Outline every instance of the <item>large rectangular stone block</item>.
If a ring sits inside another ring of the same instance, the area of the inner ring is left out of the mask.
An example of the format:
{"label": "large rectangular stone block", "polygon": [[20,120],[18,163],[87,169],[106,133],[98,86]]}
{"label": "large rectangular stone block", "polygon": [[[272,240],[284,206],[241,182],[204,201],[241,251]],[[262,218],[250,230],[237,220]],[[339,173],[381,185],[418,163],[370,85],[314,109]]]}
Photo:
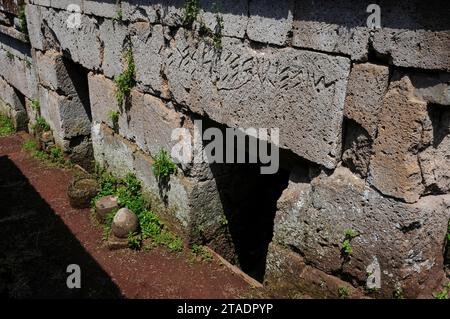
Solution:
{"label": "large rectangular stone block", "polygon": [[12,86],[9,85],[4,79],[0,77],[0,113],[9,117],[12,121],[15,128],[19,130],[26,129],[27,127],[28,118],[24,103],[19,97]]}
{"label": "large rectangular stone block", "polygon": [[384,0],[380,2],[382,28],[376,31],[373,38],[373,47],[378,53],[383,54],[389,57],[392,64],[403,67],[410,67],[426,69],[445,70],[450,71],[450,27],[448,21],[448,1],[444,0],[433,1],[433,5],[420,0],[409,1],[404,3],[396,3]]}
{"label": "large rectangular stone block", "polygon": [[36,50],[35,58],[36,64],[36,68],[39,76],[40,84],[50,89],[55,91],[59,90],[68,96],[77,96],[76,88],[74,83],[70,76],[61,53],[53,50],[49,50],[44,53]]}
{"label": "large rectangular stone block", "polygon": [[113,78],[122,73],[123,69],[122,61],[124,54],[124,47],[126,43],[126,38],[128,34],[127,28],[124,24],[111,20],[105,19],[100,26],[100,37],[103,47],[102,71],[108,77]]}
{"label": "large rectangular stone block", "polygon": [[341,147],[341,129],[345,92],[350,65],[350,61],[342,57],[334,57],[323,54],[298,50],[290,48],[280,49],[267,48],[256,50],[237,39],[223,38],[223,48],[220,54],[207,43],[194,39],[185,30],[180,29],[165,52],[166,59],[164,73],[170,91],[175,101],[190,108],[194,112],[207,115],[216,121],[232,127],[280,128],[280,146],[291,150],[300,156],[333,169],[339,159]]}
{"label": "large rectangular stone block", "polygon": [[183,21],[183,9],[185,2],[184,0],[169,0],[165,1],[159,0],[127,0],[122,2],[123,15],[125,20],[136,21],[147,21],[151,23],[160,23],[171,26],[180,26]]}
{"label": "large rectangular stone block", "polygon": [[121,6],[120,1],[114,0],[104,0],[100,1],[96,0],[83,0],[83,11],[85,14],[99,16],[99,17],[114,18],[118,17],[118,14],[121,10]]}
{"label": "large rectangular stone block", "polygon": [[[200,0],[199,2],[202,9],[201,20],[207,27],[214,31],[217,25],[217,18],[222,19],[223,25],[221,32],[222,36],[228,36],[242,38],[244,37],[247,29],[248,19],[249,2],[245,0],[222,0],[216,1]],[[256,21],[254,24],[256,29]]]}
{"label": "large rectangular stone block", "polygon": [[352,60],[367,60],[370,31],[366,26],[366,20],[369,14],[366,11],[367,3],[363,1],[348,1],[342,0],[330,2],[325,0],[316,1],[307,0],[295,1],[295,11],[294,16],[292,45],[298,47],[343,54],[351,56]]}
{"label": "large rectangular stone block", "polygon": [[427,103],[414,95],[414,89],[408,76],[402,76],[398,74],[398,78],[391,83],[383,102],[383,106],[379,116],[378,134],[373,147],[374,154],[370,164],[370,183],[384,194],[402,199],[408,202],[416,202],[424,191],[421,169],[417,156],[418,150],[432,141],[432,125],[427,108]]}
{"label": "large rectangular stone block", "polygon": [[367,132],[372,139],[376,137],[378,121],[378,115],[383,103],[383,99],[389,83],[389,67],[367,63],[353,65],[350,75],[347,89],[347,93],[345,105],[345,116],[361,125]]}
{"label": "large rectangular stone block", "polygon": [[100,38],[98,22],[95,18],[85,15],[81,15],[80,28],[72,27],[71,23],[68,24],[69,18],[72,13],[64,10],[61,11],[40,7],[41,17],[41,31],[43,26],[50,31],[37,36],[38,40],[44,38],[44,50],[51,49],[51,48],[64,50],[67,55],[75,62],[79,63],[89,70],[100,69],[102,58],[102,45]]}
{"label": "large rectangular stone block", "polygon": [[[322,175],[313,180],[311,184],[301,183],[293,176],[288,187],[283,193],[277,204],[278,210],[275,221],[273,242],[286,247],[292,247],[302,255],[306,263],[330,274],[339,273],[366,283],[366,288],[377,288],[377,296],[391,298],[396,289],[401,288],[406,297],[430,296],[440,284],[443,277],[443,254],[444,240],[450,215],[450,199],[449,195],[423,197],[418,203],[408,204],[382,196],[345,168],[339,168],[330,176]],[[345,254],[342,249],[347,230],[351,230],[356,235],[348,240],[352,253]]]}
{"label": "large rectangular stone block", "polygon": [[92,107],[93,121],[106,124],[113,128],[114,126],[110,118],[110,112],[118,112],[119,116],[117,127],[118,133],[127,139],[135,141],[136,145],[143,151],[153,155],[157,154],[161,148],[170,151],[176,142],[171,140],[172,132],[174,129],[182,127],[185,117],[180,113],[176,112],[170,103],[166,103],[160,99],[148,94],[143,94],[133,89],[130,98],[131,107],[127,109],[123,107],[119,107],[115,98],[115,84],[110,80],[100,75],[89,74],[90,99]]}
{"label": "large rectangular stone block", "polygon": [[40,86],[39,90],[41,114],[45,118],[56,135],[63,139],[69,139],[78,136],[85,136],[90,134],[91,128],[89,117],[86,110],[78,98],[74,97],[70,98],[60,95],[53,91]]}
{"label": "large rectangular stone block", "polygon": [[273,1],[265,0],[254,0],[249,2],[249,19],[247,27],[247,34],[251,40],[278,45],[285,45],[288,38],[289,33],[292,29],[294,6],[295,1],[291,0],[281,0],[276,2],[275,6]]}
{"label": "large rectangular stone block", "polygon": [[24,95],[31,99],[35,98],[37,95],[37,78],[36,73],[32,65],[27,61],[21,59],[2,49],[0,49],[0,74],[8,83],[14,87]]}

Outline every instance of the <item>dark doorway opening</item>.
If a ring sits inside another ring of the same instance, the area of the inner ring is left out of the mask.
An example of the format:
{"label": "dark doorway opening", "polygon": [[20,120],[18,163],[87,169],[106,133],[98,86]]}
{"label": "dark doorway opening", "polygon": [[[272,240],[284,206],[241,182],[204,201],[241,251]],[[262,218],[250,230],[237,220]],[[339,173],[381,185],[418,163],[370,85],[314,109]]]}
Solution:
{"label": "dark doorway opening", "polygon": [[[262,282],[264,278],[268,247],[272,239],[275,215],[277,208],[277,201],[288,184],[289,180],[289,169],[281,166],[275,174],[261,174],[261,167],[267,165],[260,162],[254,163],[248,163],[248,141],[253,138],[246,137],[245,150],[247,154],[247,163],[214,163],[210,165],[217,187],[227,221],[228,232],[234,249],[234,257],[229,261],[237,265],[246,273],[258,281]],[[213,127],[220,129],[225,137],[226,127],[210,120],[202,120],[203,130]],[[224,146],[232,141],[224,137]],[[282,150],[280,156],[280,162],[285,158]],[[204,147],[211,141],[203,141]],[[227,153],[224,149],[224,159]],[[235,146],[234,151],[238,150]]]}

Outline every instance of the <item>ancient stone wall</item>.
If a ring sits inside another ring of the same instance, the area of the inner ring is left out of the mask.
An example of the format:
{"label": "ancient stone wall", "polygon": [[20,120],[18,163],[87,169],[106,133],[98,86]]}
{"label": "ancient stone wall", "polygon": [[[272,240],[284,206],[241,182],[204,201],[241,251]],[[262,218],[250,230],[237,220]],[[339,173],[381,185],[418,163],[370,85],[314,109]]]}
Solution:
{"label": "ancient stone wall", "polygon": [[[429,297],[444,281],[444,254],[450,210],[450,10],[447,1],[410,1],[404,4],[385,0],[375,1],[381,10],[381,26],[368,27],[368,1],[249,0],[186,1],[182,0],[36,0],[20,1],[0,0],[0,112],[10,116],[18,128],[33,132],[38,118],[44,118],[51,127],[56,144],[77,163],[92,169],[92,159],[120,176],[133,171],[144,185],[163,217],[189,241],[207,244],[245,270],[246,259],[260,259],[256,276],[279,295],[298,296],[297,292],[320,296],[338,296],[343,286],[354,296],[390,297],[401,294],[408,297]],[[171,135],[175,129],[184,128],[192,132],[198,127],[198,120],[205,120],[209,126],[249,128],[280,128],[281,174],[265,179],[253,173],[253,168],[241,169],[236,165],[197,163],[179,164],[177,172],[163,188],[150,168],[159,149],[171,150],[177,142]],[[134,84],[123,102],[117,99],[117,78],[127,69],[127,53],[132,55],[135,66]],[[265,199],[259,209],[267,208],[267,215],[245,215],[259,195]],[[186,3],[195,3],[199,12],[194,21],[186,21]],[[242,240],[242,234],[248,230],[264,245]]]}

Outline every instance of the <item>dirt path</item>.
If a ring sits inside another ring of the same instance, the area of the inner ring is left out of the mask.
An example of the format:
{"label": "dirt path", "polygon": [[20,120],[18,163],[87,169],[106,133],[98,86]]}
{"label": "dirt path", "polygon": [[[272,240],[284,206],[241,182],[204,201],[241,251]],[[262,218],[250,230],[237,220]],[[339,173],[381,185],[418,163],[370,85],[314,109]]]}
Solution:
{"label": "dirt path", "polygon": [[[0,138],[0,297],[65,298],[79,297],[114,298],[118,297],[135,298],[237,298],[248,293],[251,289],[243,280],[216,261],[211,263],[190,261],[190,254],[188,250],[182,253],[170,253],[161,247],[148,252],[134,252],[130,250],[110,251],[102,245],[102,230],[91,223],[89,210],[76,210],[69,206],[66,190],[71,178],[71,171],[50,167],[35,159],[21,149],[26,134],[17,134],[9,137]],[[77,264],[81,267],[82,277],[82,289],[68,289],[66,285],[66,269],[69,264]]]}

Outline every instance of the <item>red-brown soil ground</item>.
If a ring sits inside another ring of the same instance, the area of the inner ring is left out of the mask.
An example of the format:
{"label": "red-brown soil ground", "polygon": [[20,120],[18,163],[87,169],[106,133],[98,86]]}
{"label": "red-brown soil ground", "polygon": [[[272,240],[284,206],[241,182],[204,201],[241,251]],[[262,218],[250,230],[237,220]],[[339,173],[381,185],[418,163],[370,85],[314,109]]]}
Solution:
{"label": "red-brown soil ground", "polygon": [[[232,298],[238,298],[252,293],[250,287],[242,279],[215,260],[211,262],[193,261],[188,247],[181,253],[172,253],[163,248],[136,252],[128,249],[110,252],[102,240],[102,230],[92,222],[89,209],[79,210],[70,207],[66,192],[72,176],[72,171],[53,167],[33,158],[21,148],[27,136],[24,132],[7,137],[0,138],[0,297],[25,298]],[[69,264],[78,264],[81,269],[81,289],[68,289],[66,283],[67,276],[66,269]]]}

